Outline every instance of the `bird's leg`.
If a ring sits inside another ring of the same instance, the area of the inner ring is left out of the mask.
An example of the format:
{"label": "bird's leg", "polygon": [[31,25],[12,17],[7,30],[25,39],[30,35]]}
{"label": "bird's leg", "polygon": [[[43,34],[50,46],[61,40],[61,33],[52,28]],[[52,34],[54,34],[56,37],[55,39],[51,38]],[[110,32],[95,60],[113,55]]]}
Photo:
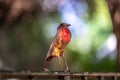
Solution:
{"label": "bird's leg", "polygon": [[42,71],[49,72],[48,67],[49,64],[52,58],[53,57],[48,57],[45,61],[45,63],[44,63]]}
{"label": "bird's leg", "polygon": [[49,72],[48,67],[49,61],[45,61],[45,63],[44,63],[42,71]]}
{"label": "bird's leg", "polygon": [[62,70],[62,67],[61,56],[58,56],[59,66],[60,66],[60,70]]}
{"label": "bird's leg", "polygon": [[64,55],[62,55],[63,60],[66,68],[65,72],[71,72],[69,68],[65,59]]}

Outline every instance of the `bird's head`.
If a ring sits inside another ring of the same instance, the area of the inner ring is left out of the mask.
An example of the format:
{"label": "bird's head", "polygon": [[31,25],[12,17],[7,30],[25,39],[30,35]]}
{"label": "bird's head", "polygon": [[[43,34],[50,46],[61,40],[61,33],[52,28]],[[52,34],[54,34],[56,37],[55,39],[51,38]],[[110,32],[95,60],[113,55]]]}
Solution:
{"label": "bird's head", "polygon": [[72,24],[62,23],[58,26],[57,30],[58,29],[59,29],[63,27],[63,28],[67,28]]}

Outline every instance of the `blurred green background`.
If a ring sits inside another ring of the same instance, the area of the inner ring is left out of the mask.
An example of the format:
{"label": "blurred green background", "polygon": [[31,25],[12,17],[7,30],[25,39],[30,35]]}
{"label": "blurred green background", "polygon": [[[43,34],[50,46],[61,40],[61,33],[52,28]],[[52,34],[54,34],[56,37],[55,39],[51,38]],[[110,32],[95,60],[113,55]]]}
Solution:
{"label": "blurred green background", "polygon": [[[54,36],[55,36],[57,27],[61,22],[65,22],[71,24],[71,25],[70,29],[72,33],[72,37],[71,41],[65,50],[65,55],[67,62],[70,67],[72,71],[83,72],[83,71],[92,72],[115,72],[117,71],[116,64],[117,64],[116,59],[117,52],[116,51],[116,40],[115,36],[112,31],[112,25],[110,16],[106,1],[107,0],[96,1],[98,0],[1,0],[0,3],[0,69],[4,69],[27,70],[36,71],[40,71],[44,62],[44,60],[50,45]],[[59,70],[59,67],[57,58],[54,58],[51,62],[49,66],[50,71],[51,70]]]}

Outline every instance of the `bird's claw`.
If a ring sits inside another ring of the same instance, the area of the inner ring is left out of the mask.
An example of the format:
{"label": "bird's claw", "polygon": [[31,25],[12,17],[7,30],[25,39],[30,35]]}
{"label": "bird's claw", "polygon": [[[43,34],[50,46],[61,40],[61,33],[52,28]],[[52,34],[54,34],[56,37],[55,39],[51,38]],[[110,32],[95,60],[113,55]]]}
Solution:
{"label": "bird's claw", "polygon": [[42,71],[48,72],[50,71],[46,68],[43,68]]}
{"label": "bird's claw", "polygon": [[65,71],[65,72],[69,73],[73,73],[72,72],[68,67]]}

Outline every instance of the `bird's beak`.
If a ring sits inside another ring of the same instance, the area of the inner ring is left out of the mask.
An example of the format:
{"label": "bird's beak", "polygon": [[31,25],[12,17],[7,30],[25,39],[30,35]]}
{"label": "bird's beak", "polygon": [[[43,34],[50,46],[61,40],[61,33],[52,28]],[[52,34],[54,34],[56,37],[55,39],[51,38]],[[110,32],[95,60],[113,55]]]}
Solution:
{"label": "bird's beak", "polygon": [[71,26],[71,24],[67,24],[67,26]]}

